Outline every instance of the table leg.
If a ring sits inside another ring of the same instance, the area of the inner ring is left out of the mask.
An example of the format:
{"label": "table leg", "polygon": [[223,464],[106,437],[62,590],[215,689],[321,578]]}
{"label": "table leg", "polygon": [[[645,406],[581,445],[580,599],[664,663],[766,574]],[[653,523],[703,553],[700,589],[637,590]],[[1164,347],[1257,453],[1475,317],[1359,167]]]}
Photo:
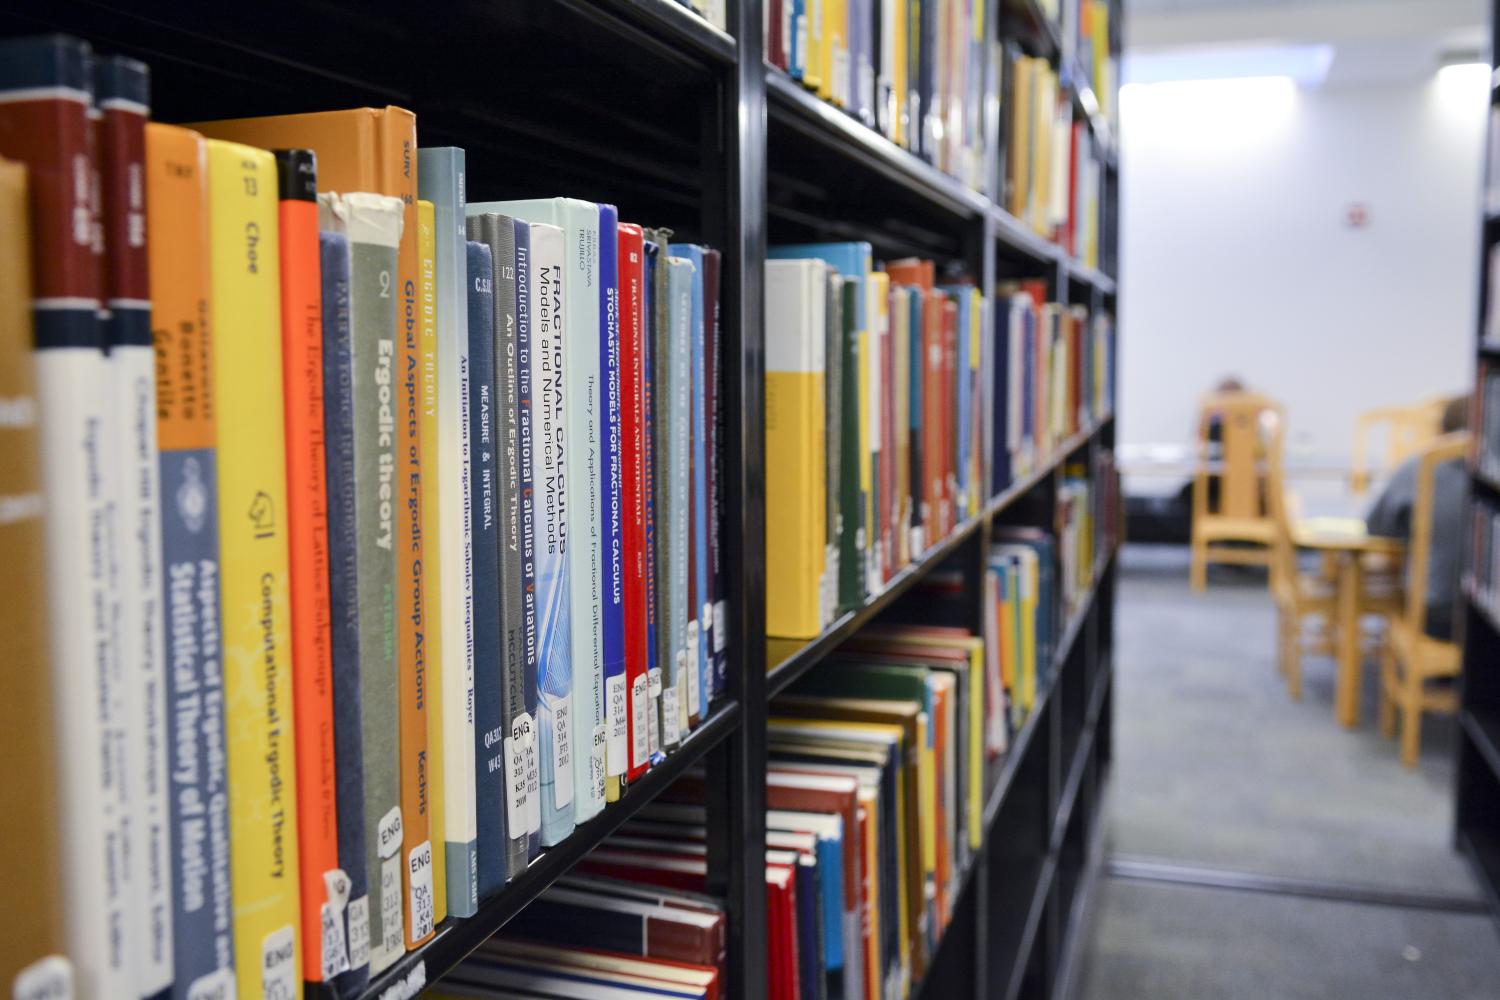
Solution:
{"label": "table leg", "polygon": [[1361,652],[1359,610],[1359,593],[1362,585],[1360,561],[1356,553],[1341,553],[1339,561],[1338,604],[1338,657],[1335,699],[1335,712],[1338,723],[1347,729],[1358,726],[1360,709]]}

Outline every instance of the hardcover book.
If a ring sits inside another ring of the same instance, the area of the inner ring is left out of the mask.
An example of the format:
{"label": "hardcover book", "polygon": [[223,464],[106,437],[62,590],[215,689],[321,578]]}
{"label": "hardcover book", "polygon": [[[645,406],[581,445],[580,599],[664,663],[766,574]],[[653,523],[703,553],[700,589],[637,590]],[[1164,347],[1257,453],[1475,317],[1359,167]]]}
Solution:
{"label": "hardcover book", "polygon": [[339,873],[330,887],[330,907],[326,920],[337,957],[340,934],[348,970],[334,975],[336,994],[346,997],[362,989],[369,975],[368,903],[361,679],[360,561],[374,556],[360,551],[354,376],[351,328],[351,252],[348,238],[341,233],[320,232],[321,294],[325,463],[328,522],[330,634]]}
{"label": "hardcover book", "polygon": [[[443,745],[442,792],[447,905],[453,915],[470,916],[477,906],[476,730],[473,709],[477,667],[472,653],[474,580],[472,562],[469,424],[469,325],[467,319],[466,151],[455,147],[430,147],[417,150],[419,196],[434,203],[437,307],[436,328],[436,452],[432,494],[437,498],[436,531],[428,530],[443,575],[436,594],[430,594],[430,633],[437,633],[439,648],[428,652],[441,657],[431,706]],[[424,451],[431,466],[435,456]]]}
{"label": "hardcover book", "polygon": [[115,494],[120,589],[118,651],[124,684],[126,778],[132,946],[137,992],[146,998],[167,991],[173,980],[169,806],[166,793],[167,733],[161,706],[165,703],[160,504],[161,500],[156,436],[155,361],[152,346],[144,174],[145,128],[149,112],[149,71],[142,62],[116,55],[100,58],[95,65],[96,109],[105,257],[104,285],[105,329],[113,387],[113,413],[120,487]]}
{"label": "hardcover book", "polygon": [[[569,532],[567,550],[571,613],[569,618],[572,733],[568,755],[573,767],[573,809],[579,822],[593,817],[603,806],[606,727],[603,667],[605,567],[602,526],[607,491],[603,444],[607,424],[601,406],[602,382],[600,340],[603,325],[600,265],[600,208],[597,204],[564,198],[478,203],[470,211],[501,212],[529,222],[557,227],[563,235],[564,294],[555,304],[555,316],[549,321],[558,326],[563,360],[563,394],[568,450],[566,489]],[[541,324],[533,317],[533,338],[541,337]]]}
{"label": "hardcover book", "polygon": [[689,539],[687,620],[685,645],[688,653],[690,722],[694,725],[705,715],[712,692],[712,608],[709,595],[708,508],[707,490],[709,457],[707,427],[705,423],[708,337],[707,326],[712,321],[705,307],[705,248],[694,244],[672,244],[668,251],[691,262],[694,269],[691,286],[692,306],[689,330],[691,369],[691,391],[689,395]]}
{"label": "hardcover book", "polygon": [[624,405],[621,394],[622,378],[621,310],[618,213],[614,205],[600,204],[599,210],[599,404],[602,426],[601,465],[604,494],[600,519],[600,541],[604,578],[601,598],[602,632],[601,636],[605,710],[602,780],[605,801],[618,801],[629,762],[629,702],[625,661],[625,566],[623,512]]}
{"label": "hardcover book", "polygon": [[326,482],[321,251],[318,228],[316,159],[308,150],[280,150],[275,153],[278,177],[280,253],[282,373],[284,405],[291,640],[297,771],[303,982],[319,984],[347,970],[347,946],[342,928],[333,916],[341,906],[335,890],[342,883],[338,854],[338,827],[329,596],[330,569]]}
{"label": "hardcover book", "polygon": [[218,437],[223,655],[230,831],[230,855],[237,993],[295,994],[301,983],[295,754],[291,694],[290,605],[281,346],[276,166],[272,154],[233,142],[207,141],[211,288],[209,315]]}
{"label": "hardcover book", "polygon": [[657,355],[659,375],[665,369],[666,377],[660,381],[667,444],[659,472],[666,479],[666,503],[657,516],[666,529],[663,549],[668,581],[665,622],[670,656],[663,674],[663,747],[675,747],[687,733],[692,713],[692,695],[698,674],[696,659],[690,664],[688,643],[691,510],[690,501],[692,362],[691,339],[694,334],[693,290],[696,268],[688,258],[668,257],[665,264],[668,275],[666,322],[657,339],[665,348]]}
{"label": "hardcover book", "polygon": [[473,598],[473,658],[475,665],[475,764],[479,899],[484,899],[502,887],[507,877],[507,835],[504,811],[505,781],[503,734],[504,631],[501,595],[505,585],[499,565],[501,495],[497,484],[498,446],[495,436],[496,384],[495,374],[496,342],[494,295],[497,274],[495,244],[513,243],[513,229],[507,216],[470,217],[467,228],[476,239],[467,242],[470,389],[471,495]]}
{"label": "hardcover book", "polygon": [[625,778],[633,782],[645,772],[649,762],[646,598],[647,560],[645,529],[645,508],[650,484],[645,471],[647,440],[643,390],[647,324],[643,233],[639,226],[622,222],[618,228],[619,322],[620,328],[621,488],[625,678],[628,703],[629,762]]}
{"label": "hardcover book", "polygon": [[26,166],[31,237],[31,299],[38,426],[40,430],[51,659],[55,688],[54,721],[58,745],[64,912],[68,955],[73,964],[73,987],[81,994],[126,995],[133,990],[127,953],[125,865],[121,841],[124,806],[117,741],[110,738],[122,720],[109,691],[100,691],[98,679],[112,677],[114,638],[110,609],[112,600],[109,471],[103,459],[113,447],[102,438],[108,423],[109,376],[100,313],[102,277],[91,246],[95,207],[91,200],[91,51],[85,43],[59,36],[0,41],[0,155]]}
{"label": "hardcover book", "polygon": [[46,592],[33,583],[47,572],[44,540],[40,432],[36,422],[36,380],[29,301],[32,295],[27,170],[19,163],[0,160],[0,349],[0,398],[29,418],[7,421],[0,429],[0,504],[17,515],[0,522],[0,551],[5,551],[8,571],[0,608],[0,626],[7,638],[8,664],[6,683],[8,706],[27,722],[9,734],[10,748],[26,766],[5,768],[0,777],[0,840],[10,846],[12,868],[0,890],[0,900],[10,913],[27,915],[14,923],[0,947],[0,979],[18,995],[72,995],[72,968],[64,953],[62,865],[57,782],[60,771],[53,717],[55,684],[50,662]]}
{"label": "hardcover book", "polygon": [[705,250],[705,330],[708,341],[706,352],[708,373],[705,394],[705,424],[707,439],[709,596],[704,612],[710,623],[713,688],[716,697],[727,692],[728,606],[726,543],[724,533],[727,515],[725,453],[728,441],[721,314],[721,252],[715,248]]}
{"label": "hardcover book", "polygon": [[660,558],[657,528],[657,513],[664,498],[665,484],[656,473],[656,455],[664,445],[664,427],[656,415],[656,339],[661,320],[657,304],[665,301],[664,237],[657,230],[644,230],[643,235],[644,259],[643,282],[643,324],[641,373],[642,425],[643,526],[646,648],[647,748],[648,758],[654,763],[662,747],[662,663],[665,638],[659,619],[663,613],[665,563]]}
{"label": "hardcover book", "polygon": [[400,824],[399,675],[396,640],[395,427],[396,299],[381,292],[392,285],[403,222],[399,199],[357,191],[348,195],[324,194],[319,197],[321,227],[347,237],[350,251],[349,321],[351,346],[355,515],[356,521],[361,736],[364,790],[365,873],[370,894],[364,905],[351,898],[348,920],[351,967],[369,964],[371,975],[385,969],[404,952]]}

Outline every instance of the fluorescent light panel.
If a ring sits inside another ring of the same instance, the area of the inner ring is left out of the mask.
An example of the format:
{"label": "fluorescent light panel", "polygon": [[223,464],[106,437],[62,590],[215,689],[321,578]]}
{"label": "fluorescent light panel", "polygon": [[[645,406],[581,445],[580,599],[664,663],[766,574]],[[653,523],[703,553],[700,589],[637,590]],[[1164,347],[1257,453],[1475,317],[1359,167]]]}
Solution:
{"label": "fluorescent light panel", "polygon": [[1283,77],[1304,85],[1317,85],[1325,78],[1333,59],[1334,47],[1324,44],[1253,46],[1126,53],[1124,60],[1124,82],[1131,84],[1276,77]]}

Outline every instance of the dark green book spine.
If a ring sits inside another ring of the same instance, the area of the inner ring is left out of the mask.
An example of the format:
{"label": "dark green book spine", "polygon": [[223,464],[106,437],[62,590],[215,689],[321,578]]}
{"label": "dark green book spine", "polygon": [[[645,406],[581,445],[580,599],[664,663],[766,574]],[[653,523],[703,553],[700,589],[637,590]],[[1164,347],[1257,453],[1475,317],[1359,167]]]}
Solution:
{"label": "dark green book spine", "polygon": [[862,540],[868,536],[863,525],[866,507],[860,474],[860,369],[858,296],[862,286],[855,279],[845,279],[839,291],[842,304],[840,432],[844,444],[840,451],[839,502],[841,521],[838,538],[839,552],[838,604],[841,612],[861,607],[865,597],[865,566]]}

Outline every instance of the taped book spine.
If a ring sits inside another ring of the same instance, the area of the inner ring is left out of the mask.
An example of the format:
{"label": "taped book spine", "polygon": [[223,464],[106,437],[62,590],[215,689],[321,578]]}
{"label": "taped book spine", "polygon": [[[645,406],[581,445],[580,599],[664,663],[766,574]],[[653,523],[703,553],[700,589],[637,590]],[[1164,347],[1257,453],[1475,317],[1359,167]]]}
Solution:
{"label": "taped book spine", "polygon": [[320,226],[347,236],[350,250],[350,320],[359,645],[360,730],[364,781],[364,868],[369,894],[364,901],[351,897],[347,915],[351,968],[368,964],[371,975],[383,970],[404,952],[400,845],[399,679],[396,646],[395,458],[396,300],[388,291],[394,286],[403,221],[399,198],[358,192],[346,195],[320,194]]}
{"label": "taped book spine", "polygon": [[[349,240],[342,233],[320,232],[322,337],[325,462],[328,519],[330,630],[338,848],[338,868],[343,880],[330,886],[331,921],[342,935],[348,970],[335,974],[333,982],[338,996],[350,996],[363,988],[368,979],[368,876],[365,860],[366,839],[360,648],[359,551],[353,351],[351,336],[351,265]],[[364,927],[363,947],[356,949],[356,931]]]}
{"label": "taped book spine", "polygon": [[538,708],[538,619],[536,580],[536,492],[533,475],[536,445],[533,433],[533,370],[531,344],[531,227],[527,222],[514,219],[514,302],[517,453],[517,497],[520,593],[522,616],[522,654],[520,663],[506,673],[508,715],[506,741],[508,856],[515,859],[517,871],[540,853],[540,804],[539,773],[536,749]]}

